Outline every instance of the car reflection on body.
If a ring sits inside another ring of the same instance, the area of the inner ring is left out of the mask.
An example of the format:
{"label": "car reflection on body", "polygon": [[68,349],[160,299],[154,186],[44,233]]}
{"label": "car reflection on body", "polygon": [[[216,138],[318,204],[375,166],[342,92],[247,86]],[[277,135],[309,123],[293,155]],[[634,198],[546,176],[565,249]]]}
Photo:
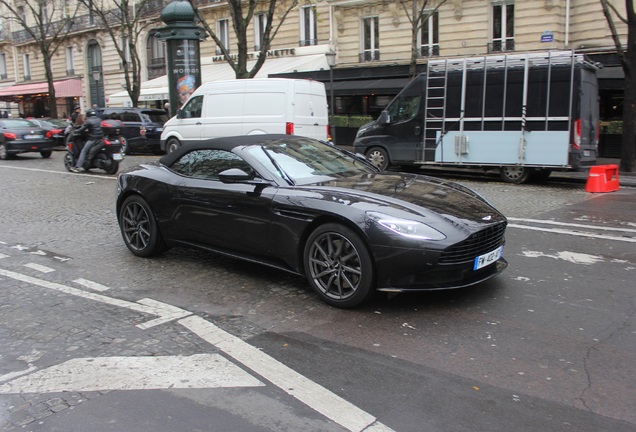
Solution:
{"label": "car reflection on body", "polygon": [[46,131],[37,124],[29,120],[17,118],[8,119],[4,118],[0,120],[0,160],[5,160],[17,154],[31,152],[39,152],[43,158],[49,158],[52,153],[52,140],[46,136]]}
{"label": "car reflection on body", "polygon": [[457,288],[479,283],[500,273],[508,264],[502,256],[506,218],[476,193],[458,184],[430,177],[407,173],[381,172],[357,156],[317,140],[289,135],[251,135],[210,140],[182,147],[153,163],[134,167],[118,176],[117,216],[124,242],[133,254],[143,257],[157,255],[172,246],[196,247],[272,266],[304,276],[323,301],[342,308],[358,306],[376,291],[394,292]]}

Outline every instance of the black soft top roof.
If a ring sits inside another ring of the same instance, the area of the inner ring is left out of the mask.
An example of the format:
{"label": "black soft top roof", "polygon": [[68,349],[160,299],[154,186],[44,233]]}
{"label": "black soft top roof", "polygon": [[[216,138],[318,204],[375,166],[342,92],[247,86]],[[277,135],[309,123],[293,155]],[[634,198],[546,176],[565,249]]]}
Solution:
{"label": "black soft top roof", "polygon": [[310,139],[308,138],[283,134],[260,134],[256,135],[246,135],[227,137],[209,139],[181,146],[173,152],[166,155],[159,159],[160,164],[170,166],[183,155],[193,150],[208,149],[214,149],[230,151],[237,147],[244,146],[267,144],[268,142],[278,140],[285,140],[292,141],[300,139]]}

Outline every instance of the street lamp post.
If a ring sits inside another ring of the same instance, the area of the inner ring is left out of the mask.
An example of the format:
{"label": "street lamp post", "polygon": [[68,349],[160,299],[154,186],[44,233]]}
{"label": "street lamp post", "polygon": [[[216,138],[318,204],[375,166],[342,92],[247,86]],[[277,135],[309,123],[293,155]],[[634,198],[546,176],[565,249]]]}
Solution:
{"label": "street lamp post", "polygon": [[336,63],[336,53],[331,47],[328,52],[325,53],[330,70],[330,119],[329,123],[330,127],[330,133],[333,145],[335,145],[336,141],[336,132],[334,122],[334,99],[333,76],[333,69]]}

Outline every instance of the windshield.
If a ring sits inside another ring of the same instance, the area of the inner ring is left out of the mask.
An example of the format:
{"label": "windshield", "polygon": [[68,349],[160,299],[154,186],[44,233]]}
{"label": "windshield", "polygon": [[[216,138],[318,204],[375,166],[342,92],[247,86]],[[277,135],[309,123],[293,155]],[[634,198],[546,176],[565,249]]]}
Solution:
{"label": "windshield", "polygon": [[271,173],[294,185],[301,185],[322,182],[340,178],[372,173],[373,169],[361,161],[331,146],[312,139],[294,137],[293,139],[283,139],[271,141],[262,146],[254,146],[247,149],[248,153],[266,167]]}

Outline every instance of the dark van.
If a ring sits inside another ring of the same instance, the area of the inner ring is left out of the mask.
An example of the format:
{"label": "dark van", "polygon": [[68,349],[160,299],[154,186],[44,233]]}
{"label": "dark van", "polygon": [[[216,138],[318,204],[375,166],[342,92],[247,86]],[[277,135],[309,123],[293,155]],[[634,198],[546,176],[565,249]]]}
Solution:
{"label": "dark van", "polygon": [[516,54],[433,60],[429,61],[427,72],[418,76],[403,89],[375,121],[360,127],[354,143],[354,150],[364,155],[382,170],[392,165],[404,165],[477,168],[498,171],[505,182],[522,183],[530,178],[545,179],[553,171],[575,171],[595,163],[599,138],[599,94],[596,73],[598,65],[587,60],[584,56],[568,51],[551,51]]}
{"label": "dark van", "polygon": [[167,113],[161,109],[122,107],[110,107],[98,109],[102,118],[120,120],[122,124],[121,133],[125,140],[122,147],[122,152],[128,154],[139,152],[150,152],[156,154],[164,154],[160,149],[160,138],[164,124],[169,118]]}

